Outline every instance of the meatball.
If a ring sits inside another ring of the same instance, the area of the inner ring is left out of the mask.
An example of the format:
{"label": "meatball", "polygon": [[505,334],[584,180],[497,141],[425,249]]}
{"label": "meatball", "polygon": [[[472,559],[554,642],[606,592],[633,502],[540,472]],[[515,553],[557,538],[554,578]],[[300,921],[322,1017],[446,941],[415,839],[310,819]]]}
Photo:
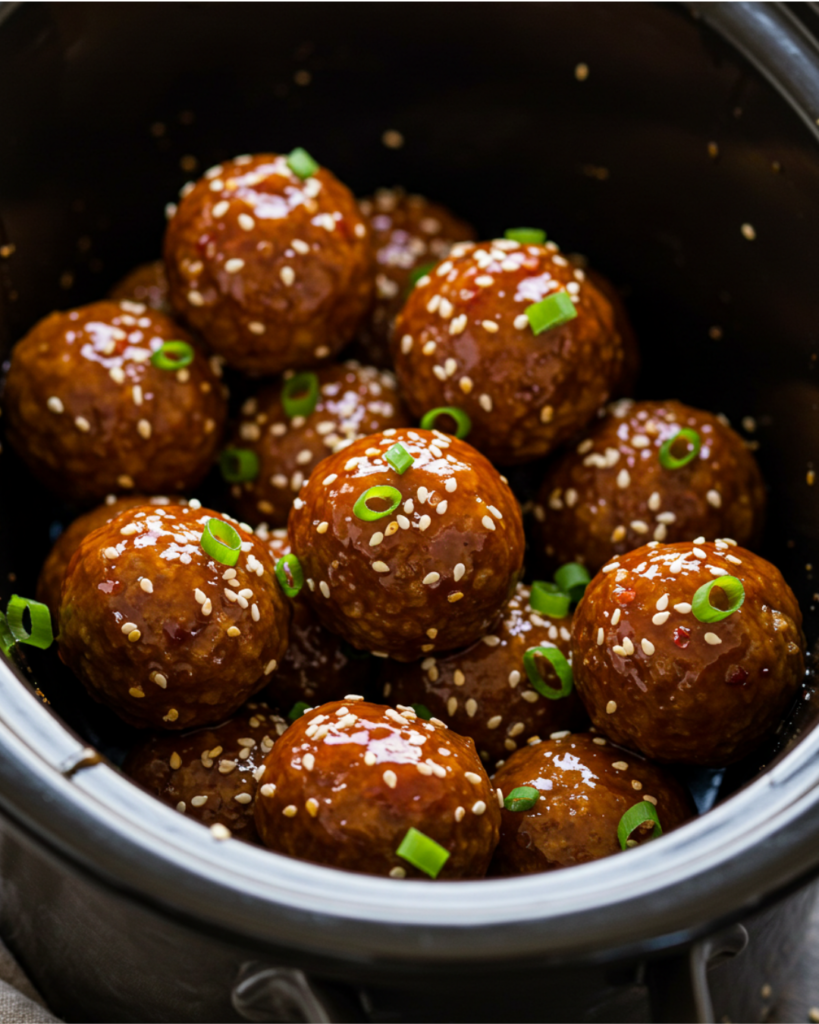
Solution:
{"label": "meatball", "polygon": [[[670,832],[695,815],[691,800],[684,788],[663,770],[631,752],[610,745],[603,737],[580,733],[540,742],[514,753],[494,777],[494,784],[506,796],[519,787],[529,787],[540,792],[538,800],[529,810],[502,810],[501,836],[492,865],[492,874],[508,875],[527,874],[558,869],[599,859],[622,851],[617,832],[621,817],[634,805],[645,801],[654,806],[663,832]],[[656,826],[646,824],[632,833],[631,843],[637,845],[650,840]]]}
{"label": "meatball", "polygon": [[[88,504],[102,500],[108,493],[186,491],[199,483],[208,471],[220,442],[226,415],[226,398],[208,360],[173,320],[138,303],[103,300],[71,311],[53,313],[37,324],[13,349],[5,396],[8,438],[35,475],[64,496]],[[162,369],[152,359],[165,360],[164,342],[183,341],[179,368]]]}
{"label": "meatball", "polygon": [[231,492],[237,514],[252,524],[263,520],[274,526],[285,526],[293,499],[316,464],[331,452],[355,439],[388,427],[409,425],[409,420],[397,394],[394,378],[391,374],[352,362],[324,367],[316,373],[301,374],[294,379],[293,394],[303,385],[317,395],[315,406],[310,413],[288,415],[282,403],[284,389],[288,387],[287,376],[284,384],[267,385],[256,397],[248,398],[242,409],[242,417],[229,448],[251,450],[258,461],[258,474],[252,479],[232,484]]}
{"label": "meatball", "polygon": [[443,206],[418,195],[406,195],[401,188],[378,190],[374,196],[360,201],[358,206],[369,223],[376,266],[375,301],[369,319],[362,327],[353,351],[365,361],[380,367],[392,367],[389,340],[395,317],[401,308],[412,285],[413,272],[420,272],[425,266],[443,259],[455,242],[476,239],[474,229]]}
{"label": "meatball", "polygon": [[337,353],[351,339],[370,307],[373,283],[369,233],[352,193],[327,170],[319,167],[304,178],[290,168],[291,163],[305,174],[316,165],[302,166],[292,157],[265,154],[239,157],[209,170],[197,184],[185,186],[177,211],[168,224],[163,248],[173,306],[227,363],[249,374],[274,374],[287,369],[313,366]]}
{"label": "meatball", "polygon": [[505,238],[493,242],[456,244],[445,261],[417,282],[397,320],[392,342],[400,389],[411,411],[418,416],[433,408],[452,405],[463,409],[473,421],[469,441],[496,463],[505,465],[521,463],[543,456],[584,426],[610,396],[622,370],[623,348],[611,304],[579,268],[573,268],[553,243],[526,246]]}
{"label": "meatball", "polygon": [[352,697],[308,711],[290,727],[265,760],[255,811],[258,833],[269,848],[302,859],[354,871],[394,877],[426,877],[425,872],[397,853],[410,829],[415,829],[446,851],[448,856],[440,871],[439,878],[480,878],[485,874],[498,839],[500,812],[495,793],[470,739],[458,736],[437,720],[419,721],[411,709],[398,711]]}
{"label": "meatball", "polygon": [[242,549],[235,567],[229,567],[203,549],[203,532],[213,518],[228,524],[226,516],[203,508],[142,506],[126,511],[85,537],[69,563],[61,592],[59,654],[95,698],[132,725],[176,730],[214,723],[226,718],[269,681],[287,647],[291,610],[274,575],[274,567],[265,545],[245,526],[235,524]]}
{"label": "meatball", "polygon": [[611,560],[591,582],[575,612],[572,634],[573,666],[576,686],[595,726],[613,740],[659,761],[718,767],[736,761],[755,749],[778,724],[804,678],[804,641],[801,612],[793,594],[776,567],[727,539],[708,544],[700,537],[692,543],[659,545],[655,542]]}
{"label": "meatball", "polygon": [[641,546],[649,539],[670,542],[728,535],[743,545],[754,545],[761,533],[765,507],[765,489],[755,460],[741,438],[718,417],[674,401],[656,402],[623,400],[610,405],[606,416],[591,428],[589,435],[548,469],[534,509],[539,546],[549,560],[583,562],[593,573],[611,557]]}
{"label": "meatball", "polygon": [[115,301],[130,300],[141,303],[168,316],[173,316],[174,311],[170,300],[168,279],[163,260],[157,260],[139,265],[123,277],[109,292],[109,297]]}
{"label": "meatball", "polygon": [[[520,509],[505,479],[471,445],[437,431],[390,428],[357,441],[321,462],[292,505],[288,533],[307,582],[306,597],[323,625],[359,648],[407,662],[434,651],[451,650],[471,643],[492,631],[521,574],[524,546]],[[400,465],[401,457],[412,461],[408,467]]]}
{"label": "meatball", "polygon": [[[571,617],[553,620],[534,611],[529,605],[530,588],[519,583],[516,592],[504,609],[503,618],[494,631],[464,650],[441,657],[428,656],[424,661],[403,665],[391,664],[384,675],[383,699],[408,705],[422,704],[460,734],[472,737],[482,758],[493,763],[507,756],[532,737],[578,726],[586,722],[584,709],[574,690],[561,699],[547,699],[531,685],[524,662],[524,652],[534,647],[556,648],[570,661]],[[548,678],[547,686],[554,692],[559,692],[562,684],[556,679]]]}
{"label": "meatball", "polygon": [[256,775],[275,741],[287,729],[287,723],[263,704],[252,703],[244,707],[237,716],[220,725],[181,734],[152,733],[129,752],[123,768],[131,778],[165,803],[207,826],[217,824],[228,828],[236,838],[258,841],[255,825],[253,804],[256,796]]}

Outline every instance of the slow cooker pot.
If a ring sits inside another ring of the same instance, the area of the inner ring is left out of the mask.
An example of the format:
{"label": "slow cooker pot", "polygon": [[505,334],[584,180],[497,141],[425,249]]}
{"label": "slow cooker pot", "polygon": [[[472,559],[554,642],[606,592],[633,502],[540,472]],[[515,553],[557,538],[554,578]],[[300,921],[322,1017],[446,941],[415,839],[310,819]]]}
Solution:
{"label": "slow cooker pot", "polygon": [[[1,353],[48,311],[96,299],[128,268],[159,253],[164,207],[190,174],[236,152],[307,147],[360,194],[396,181],[448,203],[491,236],[514,222],[543,224],[566,249],[584,252],[623,288],[643,346],[642,395],[677,398],[726,413],[754,443],[772,494],[765,555],[781,567],[802,602],[811,648],[818,637],[812,564],[819,566],[819,502],[807,476],[817,455],[819,291],[816,286],[816,239],[819,233],[819,53],[812,37],[813,4],[496,4],[41,4],[4,4],[0,13],[0,191]],[[412,884],[337,872],[231,841],[226,844],[133,786],[115,767],[127,737],[105,713],[86,704],[50,655],[22,658],[0,662],[0,932],[56,1012],[70,1020],[420,1021],[425,1020],[760,1020],[767,1008],[759,988],[784,983],[803,935],[819,861],[819,712],[810,675],[791,716],[759,757],[728,772],[691,773],[690,783],[704,816],[658,843],[560,873],[482,882]],[[0,597],[31,592],[50,535],[71,511],[35,485],[6,451],[0,457]],[[404,137],[399,148],[381,144],[388,129]]]}

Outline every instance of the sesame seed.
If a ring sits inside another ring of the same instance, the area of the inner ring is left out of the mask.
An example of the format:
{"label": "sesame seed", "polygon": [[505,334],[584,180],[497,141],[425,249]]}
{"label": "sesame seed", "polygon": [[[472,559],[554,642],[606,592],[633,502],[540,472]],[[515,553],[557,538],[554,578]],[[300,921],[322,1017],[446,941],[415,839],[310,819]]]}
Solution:
{"label": "sesame seed", "polygon": [[211,614],[212,610],[212,604],[211,599],[207,598],[202,606],[202,613],[207,616]]}
{"label": "sesame seed", "polygon": [[604,573],[607,573],[619,568],[620,562],[613,562],[603,567],[601,571]]}
{"label": "sesame seed", "polygon": [[502,719],[502,715],[495,715],[487,721],[487,728],[494,729],[498,727],[501,723]]}
{"label": "sesame seed", "polygon": [[487,332],[491,333],[495,333],[499,331],[499,326],[496,322],[489,320],[483,320],[481,325]]}
{"label": "sesame seed", "polygon": [[229,202],[224,199],[213,206],[212,211],[211,209],[212,216],[218,219],[228,212],[229,206]]}
{"label": "sesame seed", "polygon": [[125,379],[125,374],[123,370],[119,367],[112,367],[109,371],[109,375],[116,383],[120,384],[124,383]]}
{"label": "sesame seed", "polygon": [[621,616],[621,610],[618,606],[612,615],[611,621],[613,626],[615,626],[619,623]]}
{"label": "sesame seed", "polygon": [[144,698],[145,694],[141,687],[130,687],[129,692],[130,696],[137,699]]}
{"label": "sesame seed", "polygon": [[255,221],[251,216],[245,213],[240,213],[237,219],[239,227],[246,231],[251,231],[255,226]]}
{"label": "sesame seed", "polygon": [[474,717],[477,710],[477,703],[472,697],[466,701],[465,707],[467,714],[470,718]]}
{"label": "sesame seed", "polygon": [[419,773],[425,776],[431,776],[433,773],[433,768],[429,764],[423,763],[417,763],[416,768]]}
{"label": "sesame seed", "polygon": [[[655,652],[655,648],[654,644],[647,639],[643,638],[641,641],[641,646],[644,653],[649,656],[653,655]],[[669,613],[665,613],[666,615]]]}
{"label": "sesame seed", "polygon": [[201,293],[196,290],[192,290],[187,293],[187,300],[192,306],[200,307],[204,305],[204,299]]}
{"label": "sesame seed", "polygon": [[272,783],[267,783],[261,786],[260,791],[261,795],[265,797],[271,797],[275,795],[277,789],[276,784]]}
{"label": "sesame seed", "polygon": [[486,810],[486,804],[483,800],[479,800],[474,803],[471,809],[474,814],[479,816],[483,814]]}
{"label": "sesame seed", "polygon": [[617,705],[615,701],[611,700],[606,705],[606,714],[614,714],[617,710]]}
{"label": "sesame seed", "polygon": [[330,598],[330,589],[326,581],[321,580],[319,584],[320,591],[325,598]]}
{"label": "sesame seed", "polygon": [[114,547],[107,547],[104,552],[104,556],[109,559],[114,559],[118,557],[118,550]]}
{"label": "sesame seed", "polygon": [[616,479],[617,486],[622,489],[629,488],[631,480],[630,475],[627,469],[623,468],[619,472]]}
{"label": "sesame seed", "polygon": [[264,323],[257,321],[252,321],[248,323],[248,328],[250,332],[259,335],[265,333],[266,328]]}
{"label": "sesame seed", "polygon": [[713,507],[720,508],[722,503],[721,494],[717,491],[712,489],[707,492],[706,497],[708,503]]}
{"label": "sesame seed", "polygon": [[288,287],[294,283],[295,279],[295,273],[292,267],[288,266],[283,266],[280,271],[279,274],[281,281]]}
{"label": "sesame seed", "polygon": [[447,510],[448,504],[447,500],[443,500],[436,505],[436,510],[437,514],[441,515],[445,514],[446,510]]}
{"label": "sesame seed", "polygon": [[401,342],[401,349],[402,353],[407,354],[411,351],[413,344],[413,337],[407,334],[402,337]]}
{"label": "sesame seed", "polygon": [[135,628],[128,633],[128,640],[131,642],[137,642],[141,637],[141,633],[139,629]]}
{"label": "sesame seed", "polygon": [[80,416],[75,418],[74,423],[78,430],[82,432],[89,432],[91,428],[90,422],[84,417]]}
{"label": "sesame seed", "polygon": [[440,580],[440,574],[434,571],[429,573],[423,578],[422,583],[424,585],[432,585],[436,583]]}
{"label": "sesame seed", "polygon": [[228,260],[227,260],[224,266],[226,272],[230,274],[238,273],[245,265],[245,260],[238,258],[233,258]]}
{"label": "sesame seed", "polygon": [[232,834],[229,828],[228,828],[223,824],[219,823],[215,823],[210,826],[210,832],[215,839],[219,841],[224,841],[230,839]]}
{"label": "sesame seed", "polygon": [[286,806],[283,810],[283,815],[290,818],[294,817],[297,813],[297,807],[291,804]]}
{"label": "sesame seed", "polygon": [[454,815],[455,821],[458,822],[462,821],[465,815],[465,810],[462,806],[458,806],[455,810]]}
{"label": "sesame seed", "polygon": [[598,629],[596,640],[597,645],[602,645],[604,642],[604,638],[605,636],[603,627],[601,625]]}
{"label": "sesame seed", "polygon": [[756,239],[756,232],[754,228],[751,224],[746,222],[741,225],[741,233],[746,240],[752,241]]}
{"label": "sesame seed", "polygon": [[491,412],[493,407],[492,398],[487,394],[481,394],[478,401],[482,409],[487,412]]}
{"label": "sesame seed", "polygon": [[612,763],[612,766],[614,769],[624,771],[628,769],[628,764],[624,761],[620,760]]}
{"label": "sesame seed", "polygon": [[241,632],[238,627],[234,626],[228,627],[227,634],[228,636],[233,637],[239,636]]}
{"label": "sesame seed", "polygon": [[705,641],[710,645],[718,645],[722,643],[721,638],[712,632],[707,632],[704,636]]}
{"label": "sesame seed", "polygon": [[494,531],[496,529],[493,521],[488,515],[484,515],[481,520],[482,525],[490,531]]}
{"label": "sesame seed", "polygon": [[529,324],[528,318],[525,313],[520,315],[516,316],[513,322],[513,325],[516,330],[524,330]]}
{"label": "sesame seed", "polygon": [[425,514],[421,518],[418,523],[418,527],[421,532],[425,531],[428,528],[432,521],[430,516]]}
{"label": "sesame seed", "polygon": [[382,561],[377,561],[372,564],[372,567],[376,572],[383,573],[391,571],[388,565]]}
{"label": "sesame seed", "polygon": [[47,408],[51,411],[57,414],[60,414],[64,412],[64,406],[61,400],[57,396],[52,396],[47,401]]}
{"label": "sesame seed", "polygon": [[549,405],[544,405],[540,411],[540,423],[547,424],[553,420],[554,412],[553,406]]}
{"label": "sesame seed", "polygon": [[197,795],[192,798],[190,802],[193,807],[197,808],[201,807],[205,805],[208,799],[207,795]]}
{"label": "sesame seed", "polygon": [[153,585],[151,580],[147,578],[143,577],[140,581],[140,587],[144,592],[149,593],[153,593]]}

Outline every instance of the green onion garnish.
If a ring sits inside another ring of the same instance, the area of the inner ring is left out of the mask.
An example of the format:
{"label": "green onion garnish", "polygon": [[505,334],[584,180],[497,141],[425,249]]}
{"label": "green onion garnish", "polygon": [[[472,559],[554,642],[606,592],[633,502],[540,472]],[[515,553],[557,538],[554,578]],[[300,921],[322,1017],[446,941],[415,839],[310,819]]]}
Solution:
{"label": "green onion garnish", "polygon": [[227,566],[236,566],[241,550],[241,539],[239,533],[228,523],[215,517],[209,519],[203,532],[200,543],[207,554],[217,561]]}
{"label": "green onion garnish", "polygon": [[590,581],[589,571],[581,564],[574,562],[569,562],[560,567],[554,574],[554,579],[559,588],[568,595],[573,603],[578,602],[582,597]]}
{"label": "green onion garnish", "polygon": [[[46,605],[37,601],[14,595],[9,600],[6,611],[7,627],[14,641],[27,644],[42,649],[46,649],[53,643],[53,632],[50,611]],[[29,612],[31,623],[31,632],[26,629],[23,622],[23,617],[27,608]]]}
{"label": "green onion garnish", "polygon": [[221,453],[219,462],[221,473],[225,481],[229,483],[236,483],[254,480],[258,477],[260,466],[259,459],[256,453],[250,449],[228,448]]}
{"label": "green onion garnish", "polygon": [[[698,432],[692,428],[682,428],[672,437],[666,440],[660,448],[658,456],[661,466],[666,469],[675,470],[682,468],[693,460],[699,453],[701,446],[701,438]],[[681,439],[685,441],[691,446],[684,456],[678,457],[674,455],[672,450]]]}
{"label": "green onion garnish", "polygon": [[8,655],[15,642],[14,638],[9,629],[5,615],[0,611],[0,651],[5,654]]}
{"label": "green onion garnish", "polygon": [[543,244],[546,240],[547,235],[544,230],[536,228],[524,228],[517,228],[507,229],[504,233],[504,238],[516,241],[522,244]]}
{"label": "green onion garnish", "polygon": [[504,808],[509,811],[518,812],[526,811],[534,807],[539,799],[539,791],[533,787],[527,786],[522,786],[514,789],[504,798]]}
{"label": "green onion garnish", "polygon": [[305,711],[310,709],[312,706],[302,700],[294,704],[287,716],[288,721],[292,723],[302,716]]}
{"label": "green onion garnish", "polygon": [[[304,584],[304,574],[299,560],[295,554],[289,553],[280,558],[276,563],[274,569],[276,577],[287,597],[292,598],[298,595]],[[292,584],[286,572],[288,568],[292,579]]]}
{"label": "green onion garnish", "polygon": [[188,343],[181,340],[168,340],[159,349],[152,354],[151,359],[152,365],[161,370],[172,371],[186,367],[194,361],[194,348]]}
{"label": "green onion garnish", "polygon": [[281,393],[281,401],[286,415],[291,419],[296,416],[308,416],[314,409],[318,401],[319,393],[319,383],[317,374],[307,371],[296,374],[284,383]]}
{"label": "green onion garnish", "polygon": [[[523,660],[526,673],[533,687],[543,696],[554,700],[563,698],[569,695],[573,688],[573,674],[572,669],[565,657],[559,649],[542,646],[529,648],[525,653]],[[536,659],[538,653],[550,662],[561,683],[561,689],[557,690],[546,684],[539,672]]]}
{"label": "green onion garnish", "polygon": [[411,826],[395,853],[432,878],[436,878],[450,856],[449,852],[439,844],[415,828]]}
{"label": "green onion garnish", "polygon": [[568,614],[571,602],[570,596],[561,589],[557,584],[544,581],[536,581],[532,584],[529,604],[532,609],[554,618],[563,618]]}
{"label": "green onion garnish", "polygon": [[306,150],[301,147],[297,147],[286,157],[286,162],[289,168],[300,178],[305,179],[315,174],[319,169],[319,165],[310,155]]}
{"label": "green onion garnish", "polygon": [[410,290],[415,287],[420,279],[430,273],[437,264],[434,261],[420,265],[412,270],[409,276],[409,286]]}
{"label": "green onion garnish", "polygon": [[[716,578],[700,587],[694,595],[691,605],[692,613],[697,620],[703,622],[716,622],[724,620],[739,610],[745,600],[745,593],[743,583],[734,576],[727,575]],[[711,591],[715,586],[720,588],[724,591],[731,603],[729,608],[723,610],[715,607],[711,604],[710,597]]]}
{"label": "green onion garnish", "polygon": [[549,329],[566,323],[577,317],[577,311],[574,304],[566,291],[560,291],[545,298],[539,302],[529,306],[525,311],[533,333],[538,335]]}
{"label": "green onion garnish", "polygon": [[419,703],[415,703],[410,705],[413,709],[418,717],[425,720],[431,719],[432,715],[431,711],[423,704]]}
{"label": "green onion garnish", "polygon": [[410,467],[415,460],[401,443],[396,443],[385,452],[385,459],[396,472],[401,476]]}
{"label": "green onion garnish", "polygon": [[430,430],[434,428],[437,419],[441,416],[449,416],[454,420],[456,425],[455,436],[459,439],[463,439],[469,434],[472,425],[470,416],[460,408],[451,407],[437,407],[425,413],[420,423],[421,428]]}
{"label": "green onion garnish", "polygon": [[[402,501],[402,493],[394,487],[387,485],[376,485],[363,492],[356,501],[353,510],[355,516],[364,521],[375,521],[392,514]],[[391,502],[390,507],[380,511],[371,509],[367,503],[371,500],[379,498],[386,499]]]}
{"label": "green onion garnish", "polygon": [[627,848],[629,838],[636,828],[645,822],[649,821],[653,822],[653,829],[648,839],[652,840],[662,836],[662,828],[654,805],[647,801],[643,801],[633,806],[623,814],[618,825],[617,831],[618,839],[623,850]]}

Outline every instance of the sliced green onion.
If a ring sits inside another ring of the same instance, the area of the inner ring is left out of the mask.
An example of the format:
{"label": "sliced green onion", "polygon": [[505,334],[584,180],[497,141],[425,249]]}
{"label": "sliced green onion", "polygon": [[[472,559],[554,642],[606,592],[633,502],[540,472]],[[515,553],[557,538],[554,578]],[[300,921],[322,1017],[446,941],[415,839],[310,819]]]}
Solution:
{"label": "sliced green onion", "polygon": [[[525,652],[523,660],[526,673],[533,687],[543,696],[554,700],[563,698],[569,695],[573,688],[573,674],[572,669],[565,657],[559,649],[539,646],[530,648]],[[544,681],[538,670],[536,659],[538,653],[551,663],[557,676],[561,683],[560,691],[555,689]]]}
{"label": "sliced green onion", "polygon": [[522,244],[543,244],[546,240],[547,235],[544,230],[536,228],[524,228],[517,228],[507,229],[504,233],[504,238],[516,241]]}
{"label": "sliced green onion", "polygon": [[535,806],[539,799],[539,791],[533,787],[527,786],[522,786],[514,789],[504,798],[504,808],[509,811],[518,812],[526,811]]}
{"label": "sliced green onion", "polygon": [[554,574],[554,579],[559,588],[570,596],[571,602],[576,603],[581,599],[590,581],[589,571],[581,564],[574,562],[569,562],[560,567]]}
{"label": "sliced green onion", "polygon": [[292,723],[302,716],[305,711],[310,709],[312,706],[302,700],[294,704],[287,716],[288,721]]}
{"label": "sliced green onion", "polygon": [[[692,428],[682,428],[672,437],[666,440],[660,448],[658,456],[661,466],[666,469],[675,470],[682,468],[692,461],[698,454],[702,444],[700,434]],[[672,450],[680,439],[685,440],[691,447],[689,451],[681,457],[677,457],[673,454]]]}
{"label": "sliced green onion", "polygon": [[6,616],[0,611],[0,651],[8,656],[15,643],[14,637],[9,629]]}
{"label": "sliced green onion", "polygon": [[430,273],[437,264],[434,261],[420,265],[412,270],[409,276],[409,286],[410,290],[414,288],[420,279]]}
{"label": "sliced green onion", "polygon": [[618,839],[623,850],[627,848],[629,839],[634,830],[647,821],[653,822],[653,829],[651,834],[647,839],[652,840],[662,836],[662,829],[656,809],[653,804],[647,801],[643,801],[633,806],[622,815],[617,830]]}
{"label": "sliced green onion", "polygon": [[415,828],[411,826],[395,853],[432,878],[436,878],[450,856],[449,852],[439,844]]}
{"label": "sliced green onion", "polygon": [[442,416],[449,416],[455,421],[456,427],[455,436],[459,439],[463,439],[469,434],[472,425],[470,416],[461,408],[451,407],[437,407],[425,413],[420,423],[422,429],[433,429],[438,418]]}
{"label": "sliced green onion", "polygon": [[[14,595],[9,600],[6,611],[7,626],[15,642],[24,643],[42,649],[47,649],[53,642],[53,632],[50,611],[46,605],[37,601]],[[31,623],[31,633],[26,629],[23,622],[23,616],[27,608],[29,612]]]}
{"label": "sliced green onion", "polygon": [[153,366],[161,370],[172,371],[186,367],[194,361],[194,348],[188,343],[181,340],[168,340],[151,355],[151,362]]}
{"label": "sliced green onion", "polygon": [[[356,501],[353,509],[354,515],[361,520],[370,522],[378,520],[392,514],[402,501],[402,493],[397,489],[389,485],[376,485],[363,492]],[[368,501],[379,498],[387,499],[391,502],[390,507],[380,511],[372,509],[368,506]]]}
{"label": "sliced green onion", "polygon": [[232,525],[215,517],[209,519],[203,532],[200,543],[207,554],[222,564],[229,566],[236,566],[241,550],[241,539],[239,534]]}
{"label": "sliced green onion", "polygon": [[534,581],[531,587],[530,607],[534,610],[554,618],[563,618],[568,614],[571,602],[570,596],[561,589],[557,584],[544,581]]}
{"label": "sliced green onion", "polygon": [[[292,598],[298,595],[304,584],[304,574],[299,560],[295,554],[290,553],[283,556],[276,562],[274,570],[277,580],[288,598]],[[292,582],[288,578],[286,569],[289,569]]]}
{"label": "sliced green onion", "polygon": [[410,467],[415,460],[401,443],[396,443],[385,452],[385,459],[396,472],[401,476]]}
{"label": "sliced green onion", "polygon": [[295,147],[286,158],[286,162],[289,168],[300,178],[305,179],[313,175],[318,171],[320,166],[303,147]]}
{"label": "sliced green onion", "polygon": [[577,311],[573,302],[566,291],[561,291],[548,296],[539,302],[529,306],[525,311],[533,333],[538,335],[549,329],[566,323],[577,317]]}
{"label": "sliced green onion", "polygon": [[225,481],[229,483],[236,483],[255,480],[259,476],[260,465],[258,455],[250,449],[228,448],[221,453],[219,461],[221,473]]}
{"label": "sliced green onion", "polygon": [[419,703],[415,703],[410,705],[413,709],[418,717],[425,720],[431,719],[432,715],[431,711],[423,704]]}
{"label": "sliced green onion", "polygon": [[[693,596],[691,607],[692,613],[697,620],[703,622],[716,622],[724,620],[739,610],[745,600],[745,593],[743,583],[736,577],[728,575],[716,578],[700,587]],[[731,603],[729,608],[723,610],[715,607],[711,604],[710,595],[712,590],[715,586],[723,589]]]}
{"label": "sliced green onion", "polygon": [[317,375],[309,371],[296,374],[284,383],[281,393],[281,401],[286,415],[291,419],[297,416],[308,416],[314,409],[318,401],[319,393],[319,383]]}

